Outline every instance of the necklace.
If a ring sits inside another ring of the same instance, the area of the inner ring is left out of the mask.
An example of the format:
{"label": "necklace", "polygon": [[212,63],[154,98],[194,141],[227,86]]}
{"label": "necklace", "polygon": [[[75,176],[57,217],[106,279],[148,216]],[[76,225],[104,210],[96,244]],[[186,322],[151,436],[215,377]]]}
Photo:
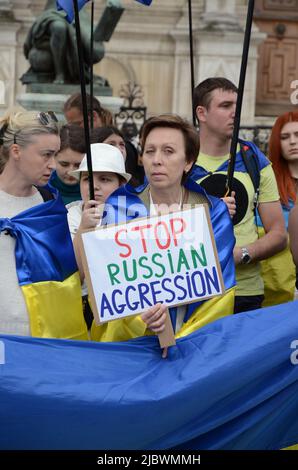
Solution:
{"label": "necklace", "polygon": [[163,203],[159,204],[155,204],[152,198],[151,192],[149,188],[150,209],[150,215],[160,215],[176,211],[183,208],[182,207],[186,200],[187,193],[184,188],[182,186],[181,191],[179,203],[173,203],[169,205]]}

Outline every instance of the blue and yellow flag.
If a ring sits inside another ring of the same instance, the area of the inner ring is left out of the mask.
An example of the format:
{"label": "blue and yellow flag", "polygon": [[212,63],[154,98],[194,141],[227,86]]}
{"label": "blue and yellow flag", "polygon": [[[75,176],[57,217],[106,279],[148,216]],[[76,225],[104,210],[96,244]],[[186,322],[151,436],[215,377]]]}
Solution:
{"label": "blue and yellow flag", "polygon": [[138,1],[140,3],[141,3],[148,6],[151,5],[152,1],[153,0],[135,0]]}
{"label": "blue and yellow flag", "polygon": [[81,286],[67,220],[67,212],[57,191],[49,187],[56,197],[20,213],[11,219],[5,218],[0,218],[0,231],[5,231],[16,240],[15,251],[16,267],[19,284],[25,298],[28,312],[32,336],[77,339],[87,339],[87,333],[82,311]]}
{"label": "blue and yellow flag", "polygon": [[[69,23],[71,23],[74,19],[74,13],[73,0],[56,0],[57,8],[57,10],[64,10],[67,14],[66,18]],[[89,0],[77,0],[78,7],[79,11]]]}
{"label": "blue and yellow flag", "polygon": [[[282,251],[269,258],[261,261],[261,270],[264,283],[264,300],[262,304],[263,307],[267,307],[272,305],[276,305],[294,300],[295,296],[296,272],[296,266],[294,264],[288,240],[287,247]],[[295,204],[290,200],[288,206],[282,205],[283,214],[286,227],[288,230],[288,222],[290,211]],[[258,236],[261,237],[265,235],[265,233],[260,216],[257,213]]]}
{"label": "blue and yellow flag", "polygon": [[[188,305],[184,318],[184,322],[176,337],[182,337],[205,325],[219,318],[233,313],[235,282],[235,271],[233,257],[233,250],[235,242],[231,220],[226,206],[220,199],[213,197],[208,197],[203,189],[195,182],[189,179],[184,186],[193,194],[203,195],[205,200],[209,201],[210,217],[226,292],[222,295],[208,300],[194,302]],[[138,188],[133,188],[129,185],[123,186],[113,193],[106,202],[103,224],[120,223],[140,217],[148,217],[150,208],[141,199],[141,194],[147,189],[146,184]],[[91,332],[91,339],[98,341],[121,341],[140,336],[152,334],[143,321],[140,316],[132,316],[116,320],[97,326],[93,324]],[[170,314],[174,331],[176,331],[177,313],[177,308],[170,308]]]}
{"label": "blue and yellow flag", "polygon": [[0,366],[0,449],[11,450],[69,449],[142,450],[184,449],[189,450],[230,450],[278,449],[296,444],[298,440],[298,329],[297,317],[298,301],[282,305],[226,317],[214,322],[183,338],[177,340],[177,344],[169,349],[168,359],[162,359],[157,337],[144,337],[120,343],[100,343],[39,339],[9,336],[0,336],[4,356]]}

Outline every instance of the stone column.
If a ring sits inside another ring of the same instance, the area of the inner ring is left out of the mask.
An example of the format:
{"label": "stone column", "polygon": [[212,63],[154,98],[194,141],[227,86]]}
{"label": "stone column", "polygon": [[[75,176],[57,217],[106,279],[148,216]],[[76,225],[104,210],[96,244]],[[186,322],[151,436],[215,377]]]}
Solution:
{"label": "stone column", "polygon": [[[238,85],[242,54],[245,21],[240,21],[236,12],[236,0],[205,0],[204,7],[200,15],[195,9],[193,24],[195,72],[195,86],[206,78],[214,76],[224,76]],[[182,22],[172,35],[176,41],[176,59],[177,65],[176,69],[175,86],[176,91],[173,103],[173,111],[184,115],[189,115],[190,104],[189,93],[185,94],[185,86],[189,81],[189,67],[187,18],[184,18],[184,28],[181,28]],[[265,37],[264,33],[259,33],[258,29],[253,25],[246,78],[241,120],[242,124],[250,125],[254,123],[255,113],[256,78],[257,72],[257,46]],[[246,9],[243,9],[243,18],[246,19]],[[181,67],[181,62],[184,62],[184,67]],[[183,54],[185,58],[181,61]]]}
{"label": "stone column", "polygon": [[19,25],[14,19],[12,9],[12,5],[10,0],[0,0],[0,113],[2,114],[8,107],[13,106],[15,102],[16,74],[16,52],[17,42],[16,37]]}
{"label": "stone column", "polygon": [[238,31],[241,29],[239,25],[238,20],[235,14],[236,4],[236,0],[211,0],[205,1],[204,12],[201,16],[202,27],[210,30],[210,29],[222,31]]}

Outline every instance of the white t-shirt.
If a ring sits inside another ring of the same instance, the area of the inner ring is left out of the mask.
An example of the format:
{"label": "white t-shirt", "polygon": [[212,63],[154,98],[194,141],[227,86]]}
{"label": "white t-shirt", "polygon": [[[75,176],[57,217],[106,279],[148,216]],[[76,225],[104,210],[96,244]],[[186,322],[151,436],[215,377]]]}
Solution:
{"label": "white t-shirt", "polygon": [[[28,313],[24,297],[19,284],[16,271],[15,252],[15,239],[11,236],[2,231],[0,234],[0,332],[3,334],[26,335],[31,335],[30,330]],[[0,218],[11,218],[22,212],[43,202],[42,197],[38,191],[33,196],[23,197],[17,197],[0,190]]]}
{"label": "white t-shirt", "polygon": [[66,205],[66,209],[68,210],[68,214],[67,215],[69,228],[72,240],[73,240],[77,232],[81,222],[83,205],[83,201],[74,201]]}

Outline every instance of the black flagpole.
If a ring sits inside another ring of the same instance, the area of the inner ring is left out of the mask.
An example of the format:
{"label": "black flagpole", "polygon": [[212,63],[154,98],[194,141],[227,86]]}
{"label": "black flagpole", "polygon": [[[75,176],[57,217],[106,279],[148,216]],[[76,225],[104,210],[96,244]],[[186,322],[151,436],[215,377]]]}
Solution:
{"label": "black flagpole", "polygon": [[232,186],[235,166],[235,161],[236,157],[240,123],[242,105],[245,81],[248,57],[252,25],[254,8],[254,0],[249,0],[248,5],[247,17],[244,40],[243,46],[243,50],[240,74],[239,79],[238,91],[235,114],[233,134],[231,143],[230,152],[230,157],[227,175],[226,186],[226,195],[230,194],[232,190]]}
{"label": "black flagpole", "polygon": [[92,130],[94,126],[93,117],[93,65],[94,45],[94,0],[92,0],[91,3],[91,24],[90,45],[90,127]]}
{"label": "black flagpole", "polygon": [[82,50],[81,34],[78,4],[77,0],[73,0],[73,4],[75,16],[75,21],[76,33],[78,56],[79,62],[80,80],[82,101],[83,113],[84,125],[86,148],[87,163],[88,171],[89,189],[90,199],[94,200],[94,192],[93,177],[92,164],[90,142],[87,105],[85,75],[84,70]]}
{"label": "black flagpole", "polygon": [[[188,4],[189,22],[189,38],[190,54],[190,58],[191,78],[191,97],[193,103],[193,96],[195,84],[194,83],[194,64],[193,43],[193,39],[192,18],[192,5],[191,0],[188,0]],[[196,116],[194,108],[193,110],[193,115],[192,113],[193,121],[193,125],[196,126]]]}

